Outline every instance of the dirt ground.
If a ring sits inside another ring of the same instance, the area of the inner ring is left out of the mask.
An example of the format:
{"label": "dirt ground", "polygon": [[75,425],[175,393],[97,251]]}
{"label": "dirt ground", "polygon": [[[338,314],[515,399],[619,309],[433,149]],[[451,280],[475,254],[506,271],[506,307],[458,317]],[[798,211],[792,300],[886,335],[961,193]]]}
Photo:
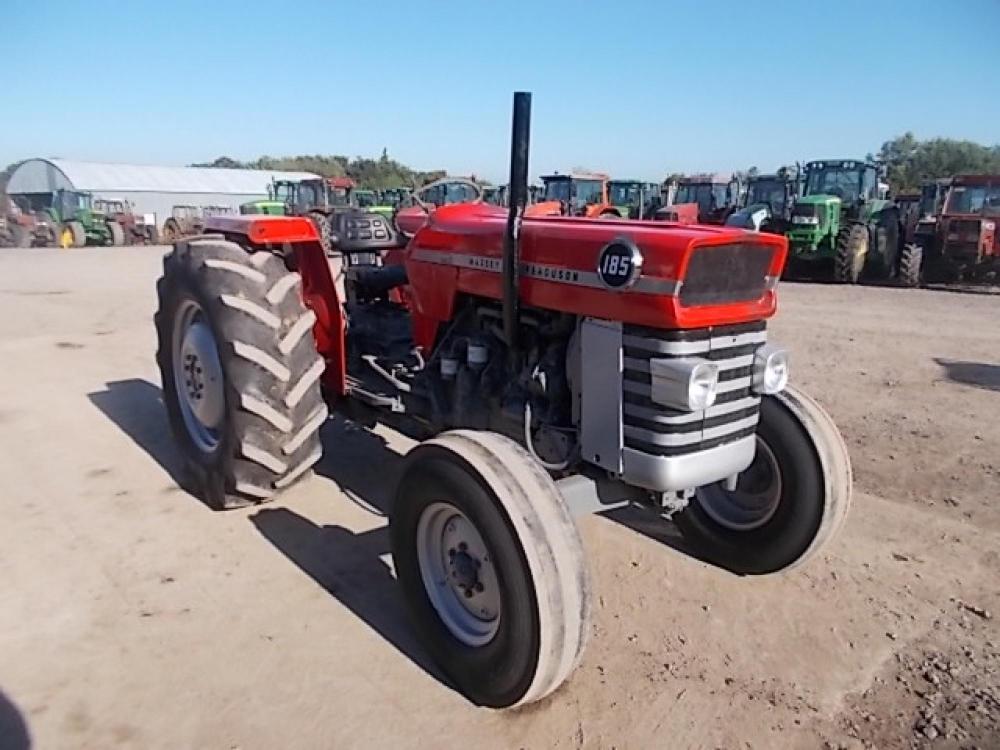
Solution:
{"label": "dirt ground", "polygon": [[856,474],[855,504],[843,534],[820,559],[790,575],[741,579],[680,553],[668,526],[631,513],[582,520],[596,595],[592,637],[581,668],[556,695],[524,711],[498,712],[473,707],[443,682],[411,634],[389,564],[384,515],[406,440],[388,431],[372,436],[334,420],[323,429],[326,454],[316,476],[267,507],[218,514],[179,489],[171,476],[177,464],[159,397],[151,316],[162,248],[0,253],[0,631],[0,748],[311,748],[467,746],[478,748],[1000,748],[1000,296],[785,283],[771,336],[793,351],[793,378],[829,408],[849,443]]}

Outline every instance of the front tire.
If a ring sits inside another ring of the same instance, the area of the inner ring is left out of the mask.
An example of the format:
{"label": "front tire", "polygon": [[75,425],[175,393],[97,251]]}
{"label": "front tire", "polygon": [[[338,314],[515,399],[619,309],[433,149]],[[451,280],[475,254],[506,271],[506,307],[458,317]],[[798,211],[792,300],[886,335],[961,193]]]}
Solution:
{"label": "front tire", "polygon": [[834,280],[840,283],[857,284],[863,272],[869,248],[869,237],[867,229],[863,224],[853,223],[839,231],[836,242],[834,265]]}
{"label": "front tire", "polygon": [[234,243],[216,240],[180,241],[163,260],[163,275],[157,285],[159,305],[155,318],[158,340],[157,359],[171,428],[183,458],[185,477],[192,490],[217,510],[268,500],[277,492],[300,480],[322,456],[318,433],[328,414],[318,383],[325,364],[317,354],[311,333],[316,314],[304,307],[299,295],[300,277],[287,269],[279,258],[267,252],[248,253]]}
{"label": "front tire", "polygon": [[499,708],[528,704],[541,699],[560,686],[580,661],[587,633],[590,604],[589,585],[580,537],[565,502],[551,479],[520,445],[495,433],[463,430],[448,432],[421,444],[409,454],[389,523],[395,569],[420,635],[430,654],[459,690],[476,704]]}
{"label": "front tire", "polygon": [[740,475],[735,493],[729,491],[720,483],[700,488],[685,510],[673,518],[697,556],[740,574],[766,574],[791,569],[812,557],[836,535],[850,507],[852,476],[848,451],[832,420],[816,402],[798,390],[788,386],[782,393],[762,398],[757,436],[758,444],[754,463]]}

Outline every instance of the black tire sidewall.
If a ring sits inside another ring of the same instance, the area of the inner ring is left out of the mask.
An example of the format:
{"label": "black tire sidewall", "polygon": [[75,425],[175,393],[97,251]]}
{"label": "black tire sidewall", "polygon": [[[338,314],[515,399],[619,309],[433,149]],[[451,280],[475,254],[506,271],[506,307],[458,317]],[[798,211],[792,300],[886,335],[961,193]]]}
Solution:
{"label": "black tire sidewall", "polygon": [[[231,462],[239,438],[236,434],[229,375],[227,371],[226,352],[218,349],[218,342],[223,340],[213,315],[213,302],[205,292],[200,281],[189,264],[175,257],[171,274],[165,275],[161,298],[161,368],[164,401],[175,440],[185,459],[184,464],[193,477],[187,477],[214,509],[225,508],[226,488],[219,478],[228,475],[227,462]],[[198,304],[216,342],[217,352],[224,375],[225,420],[219,443],[211,453],[205,453],[194,444],[184,420],[179,403],[181,397],[175,380],[173,340],[179,306],[189,300]]]}
{"label": "black tire sidewall", "polygon": [[790,410],[774,397],[764,396],[761,405],[761,416],[757,434],[773,452],[778,463],[782,482],[781,499],[773,517],[761,527],[748,531],[735,531],[719,525],[703,509],[695,497],[686,509],[675,517],[677,525],[700,557],[741,574],[762,574],[778,571],[794,563],[808,548],[819,531],[825,508],[825,485],[822,465],[807,431]]}
{"label": "black tire sidewall", "polygon": [[[540,648],[540,627],[536,594],[525,555],[514,529],[493,492],[472,466],[452,452],[440,446],[426,445],[417,448],[410,457],[397,493],[395,507],[390,519],[390,534],[396,571],[418,631],[432,656],[460,691],[481,706],[502,707],[513,705],[530,687],[538,663]],[[501,593],[501,616],[498,632],[488,644],[478,648],[469,647],[453,637],[439,618],[427,594],[420,572],[416,549],[416,532],[421,514],[431,503],[449,502],[468,517],[479,532],[494,562]]]}

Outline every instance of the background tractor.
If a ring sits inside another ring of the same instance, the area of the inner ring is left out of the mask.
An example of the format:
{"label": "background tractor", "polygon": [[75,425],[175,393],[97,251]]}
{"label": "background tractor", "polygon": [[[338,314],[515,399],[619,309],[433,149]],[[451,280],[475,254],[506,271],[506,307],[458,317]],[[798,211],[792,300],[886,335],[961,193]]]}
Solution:
{"label": "background tractor", "polygon": [[626,179],[613,179],[608,181],[608,199],[621,218],[638,219],[647,219],[652,217],[663,204],[660,184]]}
{"label": "background tractor", "polygon": [[941,229],[942,225],[940,219],[948,192],[952,182],[951,177],[923,181],[919,194],[919,202],[914,216],[904,223],[904,246],[902,250],[899,265],[899,278],[901,283],[907,286],[914,287],[919,285],[923,274],[923,266],[925,259],[932,259],[940,255],[942,243]]}
{"label": "background tractor", "polygon": [[388,219],[392,219],[396,209],[394,204],[385,200],[382,194],[378,191],[366,189],[355,189],[350,193],[349,200],[350,206],[368,212],[381,214]]}
{"label": "background tractor", "polygon": [[768,340],[766,321],[777,311],[774,282],[784,263],[787,242],[781,237],[726,228],[526,216],[529,95],[516,94],[508,210],[482,203],[440,206],[407,242],[382,215],[352,211],[334,213],[333,252],[323,251],[314,224],[300,217],[212,217],[203,236],[176,244],[163,261],[155,322],[163,397],[186,485],[218,510],[264,502],[304,478],[323,456],[320,432],[332,409],[351,416],[359,427],[383,424],[423,441],[406,456],[387,521],[393,570],[423,646],[455,688],[476,704],[498,708],[530,704],[557,690],[580,661],[590,628],[591,586],[575,515],[629,506],[673,519],[692,553],[741,575],[762,575],[789,569],[820,553],[842,524],[850,503],[851,473],[847,449],[829,417],[812,399],[788,384],[788,353]]}
{"label": "background tractor", "polygon": [[826,262],[833,265],[833,279],[841,283],[857,283],[866,271],[878,278],[888,278],[898,271],[903,232],[899,209],[894,202],[884,197],[884,188],[879,181],[881,167],[873,162],[850,160],[822,160],[805,164],[804,193],[792,207],[791,224],[786,235],[789,241],[789,262],[785,272],[793,274],[808,265]]}
{"label": "background tractor", "polygon": [[726,219],[725,224],[751,230],[784,235],[788,228],[792,207],[801,190],[800,171],[794,167],[783,167],[774,174],[760,174],[749,177],[745,194],[740,202],[740,208]]}
{"label": "background tractor", "polygon": [[286,180],[278,180],[273,183],[272,188],[274,199],[283,203],[285,216],[305,216],[315,225],[324,249],[329,251],[332,242],[331,235],[332,229],[330,217],[337,208],[347,208],[349,204],[349,197],[355,183],[348,178],[333,178],[325,179],[318,178],[298,181]]}
{"label": "background tractor", "polygon": [[112,221],[116,222],[122,227],[124,234],[124,244],[159,244],[159,235],[153,215],[136,215],[128,202],[120,199],[94,198],[93,205],[95,213],[103,215]]}
{"label": "background tractor", "polygon": [[2,194],[0,206],[0,248],[56,247],[58,243],[59,228],[47,213],[41,214],[43,220],[39,221],[39,215],[30,211],[28,205],[22,205]]}
{"label": "background tractor", "polygon": [[[921,274],[929,281],[946,281],[980,276],[994,279],[1000,268],[1000,233],[997,228],[1000,223],[1000,174],[967,174],[956,176],[948,187],[946,197],[938,219],[917,225],[925,230],[915,235],[914,242],[906,245],[900,267],[906,266],[907,274],[903,281],[912,286],[918,285]],[[942,187],[940,180],[933,185],[925,185],[927,192],[927,209],[931,208]]]}
{"label": "background tractor", "polygon": [[193,205],[174,205],[171,211],[171,216],[165,221],[162,234],[164,242],[174,242],[181,238],[200,234],[204,229],[206,219],[211,216],[221,216],[230,215],[234,213],[230,206],[212,205],[198,207]]}
{"label": "background tractor", "polygon": [[672,203],[660,209],[655,218],[686,222],[696,216],[696,223],[722,225],[737,208],[741,187],[739,182],[733,175],[715,174],[704,174],[679,178]]}
{"label": "background tractor", "polygon": [[285,215],[285,202],[268,198],[267,200],[257,200],[244,203],[239,206],[239,213],[243,215]]}
{"label": "background tractor", "polygon": [[72,247],[82,247],[86,245],[112,245],[119,246],[125,243],[125,229],[115,220],[94,209],[92,194],[84,192],[61,189],[53,193],[51,203],[47,210],[53,223],[59,227],[59,245],[65,248]]}
{"label": "background tractor", "polygon": [[532,209],[533,215],[559,214],[572,216],[621,218],[617,209],[609,202],[608,191],[608,176],[600,173],[577,172],[566,174],[554,173],[540,178],[544,186],[544,192],[539,201]]}

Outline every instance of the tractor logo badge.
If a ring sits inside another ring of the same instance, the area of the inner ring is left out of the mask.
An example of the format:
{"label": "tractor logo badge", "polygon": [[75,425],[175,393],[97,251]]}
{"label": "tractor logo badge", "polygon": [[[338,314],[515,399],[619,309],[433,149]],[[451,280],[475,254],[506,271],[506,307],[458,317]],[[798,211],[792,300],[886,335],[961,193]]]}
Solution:
{"label": "tractor logo badge", "polygon": [[617,238],[603,247],[599,254],[597,271],[600,279],[604,286],[612,290],[623,290],[633,285],[638,279],[641,274],[643,257],[638,247],[628,238]]}

